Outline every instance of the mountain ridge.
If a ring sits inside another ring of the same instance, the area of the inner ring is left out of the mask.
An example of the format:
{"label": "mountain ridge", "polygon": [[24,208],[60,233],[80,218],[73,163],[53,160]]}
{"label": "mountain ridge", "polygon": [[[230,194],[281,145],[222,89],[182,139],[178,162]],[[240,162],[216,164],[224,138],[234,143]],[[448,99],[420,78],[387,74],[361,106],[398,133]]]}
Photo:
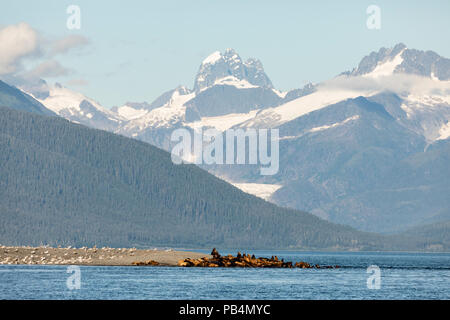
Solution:
{"label": "mountain ridge", "polygon": [[56,113],[46,108],[45,106],[34,99],[27,94],[12,86],[11,86],[0,80],[0,106],[6,106],[18,109],[19,110],[27,111],[50,116],[56,116]]}
{"label": "mountain ridge", "polygon": [[[367,137],[367,145],[375,138],[387,141],[381,147],[375,146],[366,150],[366,155],[361,151],[367,147],[360,143],[360,158],[370,162],[374,159],[373,166],[388,171],[391,164],[384,162],[382,155],[391,155],[393,151],[390,146],[398,143],[390,133],[394,122],[406,146],[420,141],[420,147],[413,152],[419,157],[435,145],[442,146],[450,136],[450,83],[447,76],[450,67],[449,60],[433,52],[411,49],[401,43],[391,48],[382,48],[362,58],[359,64],[353,70],[326,81],[285,92],[278,91],[265,78],[266,74],[255,80],[255,74],[244,73],[246,67],[251,64],[262,74],[264,70],[261,63],[254,59],[244,62],[234,50],[227,50],[223,53],[217,52],[207,57],[202,63],[194,81],[194,89],[179,87],[163,94],[150,104],[137,104],[119,107],[123,116],[106,128],[101,122],[97,124],[84,116],[75,121],[145,141],[167,150],[173,147],[170,136],[174,129],[182,128],[193,131],[203,128],[213,128],[222,131],[232,128],[265,128],[280,129],[280,144],[286,146],[280,160],[285,165],[301,170],[299,166],[288,159],[299,140],[304,141],[303,153],[316,154],[314,142],[320,134],[330,140],[335,140],[333,133],[348,127],[348,135],[354,137],[358,135]],[[299,186],[307,181],[293,183],[290,179],[263,178],[254,173],[251,166],[245,169],[229,167],[202,166],[212,173],[238,186],[245,186],[246,191],[256,194],[258,189],[277,190],[266,198],[275,203],[309,211],[337,222],[345,221],[356,228],[370,228],[378,226],[362,220],[368,213],[381,216],[388,208],[374,208],[367,198],[355,198],[342,190],[353,178],[347,168],[347,176],[334,177],[332,186],[315,185],[315,195]],[[430,202],[430,212],[424,212],[422,218],[414,213],[410,219],[406,213],[428,211],[406,193],[396,200],[384,193],[392,210],[398,212],[402,219],[391,225],[399,230],[412,226],[411,223],[422,223],[433,215],[445,217],[450,205],[439,199],[440,209]],[[355,104],[364,107],[366,103],[362,98],[382,106],[377,109],[387,117],[383,127],[377,114],[346,113],[345,103],[352,109]],[[332,194],[335,201],[342,201],[342,208],[349,208],[356,215],[354,220],[348,220],[346,212],[327,214],[335,207],[328,203]],[[351,159],[358,150],[354,150],[350,140],[340,135],[342,150],[349,152],[345,157]],[[327,161],[342,166],[340,150],[336,150],[336,154],[327,154]],[[304,168],[321,164],[323,153],[317,153],[318,159],[309,158]],[[303,191],[318,201],[316,205],[299,201]],[[355,171],[362,171],[366,164],[355,158],[353,162]],[[331,106],[339,106],[347,116],[343,118]],[[418,192],[415,196],[428,204],[427,196]],[[410,173],[422,179],[427,178],[415,172],[413,167],[409,167]],[[375,132],[373,138],[365,135],[365,131]],[[196,85],[199,76],[208,79]],[[300,172],[292,177],[306,177],[305,173]],[[398,157],[404,157],[407,166],[406,154],[399,152]],[[305,125],[296,129],[294,123]],[[398,150],[404,150],[403,146],[397,144]],[[366,128],[357,127],[363,122]],[[401,179],[409,181],[406,174]],[[445,156],[445,148],[439,151]],[[312,174],[307,179],[316,179]],[[390,117],[395,122],[386,121]]]}
{"label": "mountain ridge", "polygon": [[[361,237],[360,246],[379,246],[377,236],[359,232],[348,227],[335,225],[303,212],[280,208],[263,200],[244,193],[225,182],[192,165],[173,165],[168,153],[142,142],[99,130],[87,128],[56,117],[47,117],[2,107],[0,111],[0,130],[2,190],[0,194],[2,210],[0,242],[4,244],[46,244],[107,245],[161,244],[182,246],[203,245],[207,246],[219,244],[232,246],[265,247],[310,247],[355,246],[354,237]],[[329,238],[335,231],[339,236],[340,240]],[[183,181],[189,181],[189,189],[184,186]]]}

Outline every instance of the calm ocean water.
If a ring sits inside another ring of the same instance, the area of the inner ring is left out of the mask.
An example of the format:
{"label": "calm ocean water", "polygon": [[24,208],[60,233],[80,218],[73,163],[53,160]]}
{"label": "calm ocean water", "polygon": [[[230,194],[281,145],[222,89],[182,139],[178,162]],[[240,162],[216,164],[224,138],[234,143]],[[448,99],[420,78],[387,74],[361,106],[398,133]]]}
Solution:
{"label": "calm ocean water", "polygon": [[[304,261],[315,264],[326,265],[340,265],[341,269],[242,269],[208,268],[144,267],[111,267],[81,266],[80,289],[69,290],[66,281],[73,274],[67,273],[67,266],[0,265],[0,299],[450,299],[450,254],[402,253],[339,253],[293,252],[285,251],[276,253],[278,257],[290,261]],[[368,289],[367,280],[372,274],[366,273],[369,265],[377,265],[380,269],[380,289]],[[276,252],[251,251],[257,256],[270,256]]]}

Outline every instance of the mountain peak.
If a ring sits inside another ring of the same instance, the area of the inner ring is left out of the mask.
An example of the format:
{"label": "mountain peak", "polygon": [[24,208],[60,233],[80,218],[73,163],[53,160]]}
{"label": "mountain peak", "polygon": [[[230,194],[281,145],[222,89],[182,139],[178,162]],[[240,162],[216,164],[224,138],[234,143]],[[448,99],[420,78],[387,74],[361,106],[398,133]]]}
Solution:
{"label": "mountain peak", "polygon": [[407,48],[407,46],[403,43],[399,42],[401,43],[396,44],[393,49],[393,50],[397,50],[398,52],[402,50]]}
{"label": "mountain peak", "polygon": [[[401,57],[406,49],[406,45],[400,43],[391,48],[381,47],[377,52],[373,51],[369,55],[364,57],[359,64],[351,73],[353,75],[363,75],[367,74],[372,73],[378,68],[382,65],[388,62],[391,62],[391,68],[390,72],[394,72],[395,70],[403,61]],[[396,63],[394,66],[393,60],[397,57],[397,61],[394,61]]]}
{"label": "mountain peak", "polygon": [[178,94],[183,95],[190,94],[191,92],[192,91],[188,88],[182,85],[180,85],[174,89],[174,92],[177,92]]}
{"label": "mountain peak", "polygon": [[227,48],[226,50],[225,48],[225,53],[228,54],[234,54],[237,52],[232,48]]}
{"label": "mountain peak", "polygon": [[355,76],[362,75],[384,76],[396,73],[412,74],[439,80],[450,80],[450,59],[445,58],[432,51],[424,51],[413,49],[409,49],[404,43],[399,43],[391,48],[382,48],[375,52],[375,51],[364,57],[356,68],[348,74]]}
{"label": "mountain peak", "polygon": [[194,89],[197,92],[214,85],[215,81],[231,76],[239,80],[245,80],[255,86],[274,88],[270,80],[264,71],[262,63],[258,59],[249,58],[245,63],[234,49],[228,48],[222,53],[217,50],[204,59],[195,78]]}
{"label": "mountain peak", "polygon": [[203,60],[202,65],[212,64],[219,60],[222,56],[220,52],[219,51],[215,51],[206,58]]}

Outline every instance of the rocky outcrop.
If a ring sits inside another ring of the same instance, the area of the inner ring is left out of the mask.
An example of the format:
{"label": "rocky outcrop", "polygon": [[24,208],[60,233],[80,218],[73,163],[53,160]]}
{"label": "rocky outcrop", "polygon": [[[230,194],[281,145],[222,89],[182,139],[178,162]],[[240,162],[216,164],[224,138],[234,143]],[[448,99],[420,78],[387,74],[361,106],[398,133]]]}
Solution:
{"label": "rocky outcrop", "polygon": [[207,57],[201,64],[195,79],[194,88],[195,92],[199,92],[203,89],[213,86],[217,80],[227,77],[232,77],[239,80],[244,80],[252,85],[272,89],[273,87],[271,81],[265,72],[262,63],[257,59],[251,58],[244,62],[235,50],[229,48],[222,53],[217,51]]}
{"label": "rocky outcrop", "polygon": [[251,256],[248,254],[238,252],[236,256],[229,255],[225,256],[221,256],[218,251],[214,248],[211,253],[212,258],[205,257],[198,259],[193,259],[189,258],[178,261],[178,266],[183,267],[239,267],[243,268],[247,267],[252,268],[320,268],[339,268],[339,266],[326,266],[322,267],[318,265],[314,265],[304,262],[296,262],[293,266],[293,262],[285,262],[284,259],[279,260],[277,256],[273,256],[270,258],[261,257],[257,258],[253,255]]}

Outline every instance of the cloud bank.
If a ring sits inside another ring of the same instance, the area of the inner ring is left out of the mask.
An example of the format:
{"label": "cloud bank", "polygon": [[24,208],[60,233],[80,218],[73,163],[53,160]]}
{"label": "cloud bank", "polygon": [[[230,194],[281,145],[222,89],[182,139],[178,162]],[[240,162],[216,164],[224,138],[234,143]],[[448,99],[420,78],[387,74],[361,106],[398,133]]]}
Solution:
{"label": "cloud bank", "polygon": [[[40,34],[27,23],[23,22],[15,25],[10,25],[0,29],[0,76],[5,77],[37,78],[46,77],[57,77],[69,75],[72,72],[55,59],[55,56],[68,54],[76,49],[82,48],[90,43],[88,39],[81,35],[70,35],[51,40]],[[32,66],[28,70],[24,70],[23,63],[25,60]]]}
{"label": "cloud bank", "polygon": [[70,70],[62,66],[58,61],[54,60],[46,60],[37,65],[37,66],[30,71],[25,74],[25,77],[29,78],[54,77],[64,76],[69,74]]}
{"label": "cloud bank", "polygon": [[450,81],[441,81],[417,75],[399,73],[381,77],[359,76],[339,76],[327,81],[320,83],[318,87],[321,88],[331,90],[346,90],[369,91],[377,92],[388,91],[401,95],[406,95],[410,92],[414,92],[415,94],[432,95],[441,95],[445,96],[450,94]]}
{"label": "cloud bank", "polygon": [[22,59],[35,55],[39,52],[39,39],[37,32],[25,23],[18,23],[20,24],[7,26],[1,29],[0,30],[0,75],[14,73],[20,69]]}
{"label": "cloud bank", "polygon": [[54,55],[61,54],[65,54],[74,49],[83,47],[89,44],[89,40],[85,37],[80,35],[70,35],[59,39],[55,41],[51,44],[51,54]]}

